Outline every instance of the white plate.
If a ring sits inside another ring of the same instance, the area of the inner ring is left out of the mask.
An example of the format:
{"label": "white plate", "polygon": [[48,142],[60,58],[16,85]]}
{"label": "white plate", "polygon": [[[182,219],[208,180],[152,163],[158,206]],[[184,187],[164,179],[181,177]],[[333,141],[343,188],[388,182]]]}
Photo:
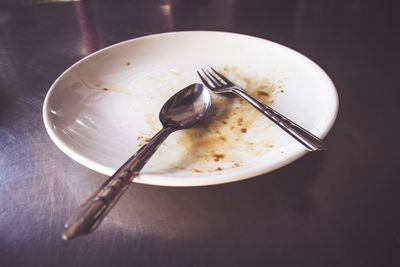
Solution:
{"label": "white plate", "polygon": [[[173,32],[148,36],[127,41],[105,48],[79,61],[64,72],[54,83],[46,96],[43,113],[45,126],[51,138],[59,148],[76,161],[103,174],[110,175],[136,151],[144,142],[161,128],[158,118],[158,112],[166,100],[177,91],[194,82],[199,82],[195,70],[212,66],[222,71],[235,82],[242,85],[283,114],[318,136],[323,138],[331,128],[337,115],[338,99],[335,87],[325,72],[308,58],[286,47],[266,40],[238,34],[219,32]],[[244,179],[265,173],[285,165],[305,154],[306,150],[297,142],[246,103],[239,103],[238,99],[213,95],[213,122],[207,122],[212,125],[206,130],[207,123],[200,128],[181,131],[172,134],[150,160],[135,181],[149,184],[175,186],[193,186],[223,183]]]}

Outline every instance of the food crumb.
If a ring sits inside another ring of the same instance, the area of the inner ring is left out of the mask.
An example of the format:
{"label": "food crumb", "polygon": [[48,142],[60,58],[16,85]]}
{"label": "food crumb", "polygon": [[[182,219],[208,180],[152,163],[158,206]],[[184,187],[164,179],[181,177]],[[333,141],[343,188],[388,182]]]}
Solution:
{"label": "food crumb", "polygon": [[124,64],[127,66],[129,66],[131,63],[129,61]]}
{"label": "food crumb", "polygon": [[214,157],[214,161],[218,162],[219,161],[225,157],[225,155],[223,154],[214,154],[213,157]]}
{"label": "food crumb", "polygon": [[108,91],[110,89],[103,87],[105,88],[101,88],[105,91]]}
{"label": "food crumb", "polygon": [[247,129],[246,128],[242,128],[241,131],[242,133],[246,133],[247,131]]}
{"label": "food crumb", "polygon": [[282,93],[285,91],[283,89],[279,91]]}
{"label": "food crumb", "polygon": [[220,167],[218,167],[214,170],[217,171],[221,171],[224,170]]}
{"label": "food crumb", "polygon": [[234,163],[234,167],[239,167],[240,165],[238,163]]}
{"label": "food crumb", "polygon": [[221,141],[226,141],[226,138],[224,136],[220,136],[219,139],[223,140]]}
{"label": "food crumb", "polygon": [[140,146],[140,147],[144,145],[145,143],[149,142],[151,138],[142,136],[138,136],[140,137],[137,137],[138,146]]}
{"label": "food crumb", "polygon": [[201,171],[197,169],[193,168],[192,171],[196,173],[201,173]]}
{"label": "food crumb", "polygon": [[237,122],[239,127],[240,126],[241,126],[243,122],[243,118],[238,118]]}
{"label": "food crumb", "polygon": [[267,148],[271,148],[275,146],[271,144],[267,146],[269,147]]}
{"label": "food crumb", "polygon": [[268,98],[269,94],[267,92],[263,91],[257,91],[257,94],[263,96],[267,96]]}

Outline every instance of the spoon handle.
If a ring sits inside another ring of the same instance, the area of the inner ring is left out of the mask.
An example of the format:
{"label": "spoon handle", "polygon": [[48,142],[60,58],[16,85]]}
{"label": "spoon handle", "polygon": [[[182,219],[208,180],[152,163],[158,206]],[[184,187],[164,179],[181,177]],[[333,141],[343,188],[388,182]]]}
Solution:
{"label": "spoon handle", "polygon": [[62,235],[63,239],[68,240],[93,231],[97,228],[103,219],[117,202],[130,185],[133,179],[138,175],[140,171],[161,144],[173,131],[171,128],[162,128],[156,135],[152,137],[148,143],[143,146],[129,159],[101,186],[90,196],[88,200],[77,209],[67,221],[64,226],[65,230]]}

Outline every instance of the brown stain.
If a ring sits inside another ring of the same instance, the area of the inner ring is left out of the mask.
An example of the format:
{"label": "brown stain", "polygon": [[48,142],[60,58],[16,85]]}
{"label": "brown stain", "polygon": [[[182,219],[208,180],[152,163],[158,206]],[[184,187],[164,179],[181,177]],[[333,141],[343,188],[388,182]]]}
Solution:
{"label": "brown stain", "polygon": [[[246,151],[252,151],[258,147],[253,143],[245,141],[244,136],[252,127],[252,125],[262,114],[257,110],[241,98],[223,95],[212,94],[212,106],[209,114],[205,120],[196,127],[183,131],[182,137],[177,140],[178,144],[184,146],[188,154],[192,155],[193,159],[191,162],[203,162],[203,165],[197,163],[196,168],[201,165],[205,168],[201,170],[207,171],[207,166],[207,162],[217,162],[230,163],[232,168],[241,166],[237,163],[241,160],[240,149],[236,149],[238,145],[245,146]],[[260,77],[255,81],[241,72],[239,67],[235,66],[226,66],[221,72],[234,82],[238,79],[245,84],[243,89],[248,93],[262,102],[268,105],[273,103],[272,97],[275,90],[275,85],[266,77]],[[268,143],[260,144],[264,148]],[[215,167],[208,171],[216,171]],[[188,162],[182,162],[183,165]]]}
{"label": "brown stain", "polygon": [[131,64],[129,61],[125,63],[126,66],[130,66]]}
{"label": "brown stain", "polygon": [[260,96],[269,96],[269,94],[267,92],[263,91],[257,91],[257,94]]}
{"label": "brown stain", "polygon": [[185,170],[183,167],[179,166],[174,166],[175,169],[181,170]]}
{"label": "brown stain", "polygon": [[214,154],[213,157],[215,162],[216,160],[216,162],[221,161],[224,157],[225,159],[225,155],[223,154]]}
{"label": "brown stain", "polygon": [[97,81],[86,81],[85,79],[81,78],[79,80],[86,88],[96,90],[101,90],[105,91],[121,93],[127,95],[131,95],[131,91],[123,87],[113,87],[113,85],[107,84],[103,84],[103,82]]}
{"label": "brown stain", "polygon": [[137,139],[138,146],[140,147],[149,142],[151,138],[149,137],[142,136],[138,136]]}
{"label": "brown stain", "polygon": [[223,68],[224,72],[236,72],[239,68],[239,67],[234,65],[232,66],[226,66]]}

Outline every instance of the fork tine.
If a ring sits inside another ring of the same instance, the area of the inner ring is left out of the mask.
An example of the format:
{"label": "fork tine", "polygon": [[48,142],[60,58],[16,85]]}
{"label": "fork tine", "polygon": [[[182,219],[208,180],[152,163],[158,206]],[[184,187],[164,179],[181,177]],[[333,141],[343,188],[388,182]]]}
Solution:
{"label": "fork tine", "polygon": [[[198,76],[199,76],[202,81],[206,86],[206,87],[210,88],[214,88],[214,86],[213,86],[201,75],[199,71],[197,71]],[[204,73],[204,70],[203,71]]]}
{"label": "fork tine", "polygon": [[203,72],[209,80],[213,85],[214,88],[219,87],[221,86],[215,78],[215,77],[212,76],[211,73],[208,72],[208,73],[202,69]]}
{"label": "fork tine", "polygon": [[227,85],[232,85],[233,83],[224,76],[211,67],[210,67],[214,73],[218,75],[218,77],[224,81]]}
{"label": "fork tine", "polygon": [[215,76],[211,71],[207,70],[207,75],[208,73],[207,77],[212,78],[212,79],[215,83],[216,85],[220,87],[224,85],[226,85],[219,79],[217,79],[219,78]]}

